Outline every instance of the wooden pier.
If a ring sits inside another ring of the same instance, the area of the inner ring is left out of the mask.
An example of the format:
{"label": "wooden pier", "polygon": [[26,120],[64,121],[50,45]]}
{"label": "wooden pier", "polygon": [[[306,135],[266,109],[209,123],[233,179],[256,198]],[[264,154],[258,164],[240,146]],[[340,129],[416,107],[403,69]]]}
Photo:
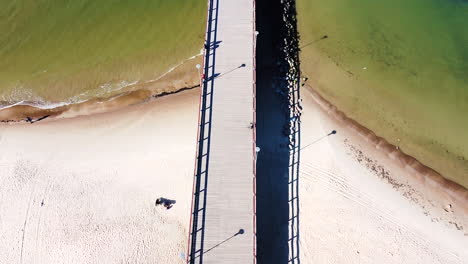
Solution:
{"label": "wooden pier", "polygon": [[255,141],[255,11],[254,0],[209,0],[207,28],[200,101],[200,110],[198,142],[193,193],[192,210],[187,263],[236,263],[255,263]]}

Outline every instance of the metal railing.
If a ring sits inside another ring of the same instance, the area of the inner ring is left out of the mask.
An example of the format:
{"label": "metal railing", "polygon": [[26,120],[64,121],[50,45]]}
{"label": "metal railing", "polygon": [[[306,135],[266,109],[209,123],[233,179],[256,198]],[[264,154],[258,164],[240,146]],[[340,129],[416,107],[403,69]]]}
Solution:
{"label": "metal railing", "polygon": [[252,17],[253,21],[253,59],[252,63],[253,67],[253,263],[256,264],[257,257],[256,246],[257,241],[256,240],[257,235],[256,230],[256,172],[257,156],[256,133],[256,46],[258,33],[256,30],[256,1],[254,0],[253,3],[253,13]]}
{"label": "metal railing", "polygon": [[[193,264],[198,259],[199,263],[203,262],[204,217],[205,219],[206,194],[207,181],[209,157],[209,149],[211,130],[211,112],[213,88],[212,77],[214,74],[214,53],[216,37],[216,27],[213,31],[213,21],[217,19],[217,4],[219,0],[208,0],[207,13],[207,21],[205,35],[205,41],[203,51],[203,59],[201,67],[204,73],[200,76],[200,86],[201,84],[200,94],[197,139],[196,156],[194,168],[194,178],[192,190],[192,199],[190,216],[189,231],[187,246],[187,253],[186,262]],[[213,6],[216,2],[216,8]],[[201,189],[202,185],[205,188]]]}
{"label": "metal railing", "polygon": [[[211,110],[213,91],[214,67],[215,69],[214,61],[216,45],[217,21],[218,6],[219,0],[208,0],[206,32],[205,33],[205,43],[203,51],[203,59],[201,67],[204,73],[200,77],[201,82],[198,121],[196,156],[194,170],[194,177],[192,189],[192,199],[190,217],[186,262],[191,264],[203,262],[204,217],[205,217],[206,192],[209,157],[209,146],[211,131]],[[253,93],[253,159],[253,234],[254,238],[253,247],[253,263],[256,264],[256,132],[255,128],[256,120],[256,46],[255,2],[253,0],[253,45]],[[205,189],[199,189],[204,185]]]}

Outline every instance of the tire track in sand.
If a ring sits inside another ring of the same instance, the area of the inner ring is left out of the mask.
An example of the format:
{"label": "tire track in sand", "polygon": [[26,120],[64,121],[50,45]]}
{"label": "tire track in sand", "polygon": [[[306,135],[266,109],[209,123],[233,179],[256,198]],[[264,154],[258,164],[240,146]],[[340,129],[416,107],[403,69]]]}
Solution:
{"label": "tire track in sand", "polygon": [[36,187],[36,181],[33,186],[33,189],[30,195],[30,197],[27,208],[25,217],[22,231],[23,231],[21,244],[20,259],[20,264],[24,263],[23,262],[23,257],[24,245],[26,230],[27,225],[29,216],[29,214],[32,202],[34,198],[34,195]]}
{"label": "tire track in sand", "polygon": [[334,172],[324,167],[309,162],[301,162],[301,169],[300,174],[301,178],[307,182],[312,182],[321,183],[320,186],[337,193],[343,197],[364,208],[368,211],[396,227],[399,232],[409,234],[408,238],[415,244],[424,248],[431,248],[436,250],[455,259],[456,261],[461,262],[461,260],[459,256],[443,248],[436,244],[429,241],[422,235],[413,231],[405,225],[402,225],[389,211],[381,209],[378,203],[374,202],[376,199],[372,196],[359,190],[356,186],[348,182],[343,174],[338,172]]}
{"label": "tire track in sand", "polygon": [[[40,246],[38,246],[39,237],[39,233],[42,216],[42,213],[45,208],[43,210],[42,208],[45,204],[44,201],[45,201],[47,196],[50,189],[51,183],[50,177],[49,175],[47,182],[46,187],[42,196],[41,204],[41,210],[40,208],[37,224],[35,234],[35,253],[38,254],[40,253]],[[36,256],[34,259],[34,263],[40,258],[36,255]],[[42,243],[42,239],[41,241],[41,245]],[[38,262],[42,263],[41,261]]]}

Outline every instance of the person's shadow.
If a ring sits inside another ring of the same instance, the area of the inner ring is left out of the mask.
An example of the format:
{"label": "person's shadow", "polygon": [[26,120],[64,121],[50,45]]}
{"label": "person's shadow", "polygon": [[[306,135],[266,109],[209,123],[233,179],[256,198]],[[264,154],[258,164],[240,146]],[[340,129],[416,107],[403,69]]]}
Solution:
{"label": "person's shadow", "polygon": [[156,199],[155,205],[158,206],[163,206],[167,209],[168,209],[172,208],[175,203],[176,205],[176,200],[166,199],[168,198],[159,197],[161,198]]}

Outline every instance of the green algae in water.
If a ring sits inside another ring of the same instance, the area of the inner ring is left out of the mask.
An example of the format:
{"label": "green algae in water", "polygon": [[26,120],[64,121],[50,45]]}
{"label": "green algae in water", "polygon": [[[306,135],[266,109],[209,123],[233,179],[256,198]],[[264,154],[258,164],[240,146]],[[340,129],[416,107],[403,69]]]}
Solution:
{"label": "green algae in water", "polygon": [[68,101],[72,97],[85,94],[88,98],[94,96],[100,90],[126,85],[133,82],[148,80],[156,77],[183,60],[198,53],[203,42],[206,7],[206,1],[200,0],[0,0],[0,77],[0,101],[40,100],[53,101]]}
{"label": "green algae in water", "polygon": [[[468,1],[454,0],[396,0],[392,1],[364,0],[360,1],[342,0],[298,0],[299,27],[302,47],[301,64],[303,73],[309,77],[315,89],[351,117],[394,144],[398,145],[406,152],[441,173],[446,177],[468,187]],[[329,37],[321,39],[325,34]]]}

